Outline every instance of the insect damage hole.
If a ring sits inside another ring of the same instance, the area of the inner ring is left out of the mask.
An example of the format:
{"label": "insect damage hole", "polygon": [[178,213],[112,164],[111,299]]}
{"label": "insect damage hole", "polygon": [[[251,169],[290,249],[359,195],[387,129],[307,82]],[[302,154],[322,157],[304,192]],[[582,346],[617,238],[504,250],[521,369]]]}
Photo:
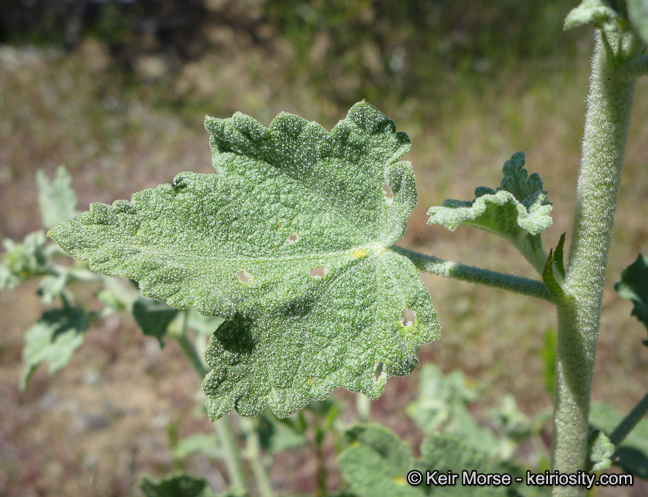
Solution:
{"label": "insect damage hole", "polygon": [[390,186],[390,185],[385,182],[383,185],[383,193],[386,199],[387,204],[389,205],[393,202],[394,196],[393,192]]}
{"label": "insect damage hole", "polygon": [[250,274],[243,270],[239,270],[236,274],[237,277],[241,283],[248,283],[251,281],[252,277]]}
{"label": "insect damage hole", "polygon": [[290,235],[288,239],[290,243],[296,243],[299,239],[299,235],[296,233],[294,233]]}
{"label": "insect damage hole", "polygon": [[328,268],[326,266],[322,265],[317,267],[310,269],[309,274],[310,277],[315,278],[321,278],[325,277],[328,272]]}
{"label": "insect damage hole", "polygon": [[377,383],[381,381],[386,376],[385,365],[383,361],[379,361],[375,364],[373,374],[373,381]]}
{"label": "insect damage hole", "polygon": [[404,327],[406,327],[410,326],[416,322],[417,316],[416,312],[410,309],[406,308],[402,311],[400,319],[401,323]]}

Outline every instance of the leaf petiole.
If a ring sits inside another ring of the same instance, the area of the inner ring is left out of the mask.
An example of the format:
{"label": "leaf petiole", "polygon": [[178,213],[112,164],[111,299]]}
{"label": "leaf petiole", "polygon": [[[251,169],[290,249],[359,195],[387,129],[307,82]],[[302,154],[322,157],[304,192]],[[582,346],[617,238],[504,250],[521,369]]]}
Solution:
{"label": "leaf petiole", "polygon": [[389,249],[410,259],[419,270],[440,276],[497,288],[508,291],[538,298],[554,304],[555,300],[544,282],[466,265],[453,261],[446,260],[393,245]]}

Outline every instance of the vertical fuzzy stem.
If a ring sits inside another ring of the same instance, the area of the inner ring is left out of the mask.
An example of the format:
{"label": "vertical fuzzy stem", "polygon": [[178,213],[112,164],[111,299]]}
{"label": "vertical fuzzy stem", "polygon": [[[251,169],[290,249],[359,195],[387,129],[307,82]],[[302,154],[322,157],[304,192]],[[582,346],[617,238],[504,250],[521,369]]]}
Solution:
{"label": "vertical fuzzy stem", "polygon": [[232,426],[232,418],[229,414],[214,422],[217,433],[226,453],[226,462],[229,475],[231,479],[231,486],[233,493],[245,495],[249,493],[249,489],[244,464],[241,457],[238,440]]}
{"label": "vertical fuzzy stem", "polygon": [[[554,422],[553,468],[561,473],[573,473],[586,468],[587,458],[588,422],[593,369],[598,335],[603,287],[616,202],[634,87],[633,81],[616,74],[614,55],[606,48],[605,37],[599,34],[597,38],[586,119],[582,161],[580,169],[568,271],[565,281],[565,290],[570,302],[558,304],[558,338]],[[552,496],[585,496],[585,487],[555,487]],[[611,48],[621,53],[622,38],[616,35],[607,35]]]}
{"label": "vertical fuzzy stem", "polygon": [[[225,450],[226,458],[226,463],[229,475],[232,480],[231,485],[234,492],[238,494],[245,494],[249,493],[249,488],[244,464],[240,452],[238,441],[232,425],[232,418],[228,415],[219,419],[214,423],[217,434]],[[196,349],[194,344],[189,338],[186,333],[186,329],[187,311],[182,311],[181,322],[179,325],[169,327],[168,332],[176,341],[200,380],[202,381],[209,371],[202,360]]]}

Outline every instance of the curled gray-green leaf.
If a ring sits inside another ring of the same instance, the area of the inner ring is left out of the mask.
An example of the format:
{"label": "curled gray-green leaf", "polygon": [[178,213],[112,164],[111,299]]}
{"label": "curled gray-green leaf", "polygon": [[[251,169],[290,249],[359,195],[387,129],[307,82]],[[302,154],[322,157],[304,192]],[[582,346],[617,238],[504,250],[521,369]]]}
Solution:
{"label": "curled gray-green leaf", "polygon": [[396,131],[394,123],[369,104],[359,102],[331,132],[292,114],[281,114],[266,128],[242,113],[227,119],[206,118],[216,174],[180,173],[172,183],[136,193],[131,202],[117,201],[112,205],[94,204],[76,219],[55,225],[49,232],[71,256],[89,261],[91,268],[105,274],[135,279],[144,294],[178,308],[193,306],[203,314],[229,319],[213,336],[205,357],[212,370],[204,380],[209,415],[214,420],[233,408],[246,415],[259,414],[266,405],[283,417],[341,386],[374,398],[381,394],[388,376],[408,374],[416,365],[415,347],[439,337],[438,322],[426,288],[411,261],[389,249],[403,234],[409,214],[417,201],[411,164],[398,161],[409,148],[409,137]]}
{"label": "curled gray-green leaf", "polygon": [[428,211],[429,218],[428,224],[440,224],[454,231],[460,225],[471,226],[491,232],[508,240],[531,262],[538,271],[542,273],[546,258],[541,246],[540,233],[552,224],[551,212],[552,206],[546,199],[547,193],[543,188],[543,184],[537,172],[529,176],[525,167],[525,154],[517,151],[503,167],[504,176],[497,190],[481,186],[475,190],[475,198],[471,201],[445,200],[441,206],[433,206]]}
{"label": "curled gray-green leaf", "polygon": [[568,29],[581,26],[592,22],[595,28],[607,31],[624,31],[626,23],[625,2],[612,2],[608,0],[583,0],[581,4],[570,11],[565,20],[564,25],[564,29]]}

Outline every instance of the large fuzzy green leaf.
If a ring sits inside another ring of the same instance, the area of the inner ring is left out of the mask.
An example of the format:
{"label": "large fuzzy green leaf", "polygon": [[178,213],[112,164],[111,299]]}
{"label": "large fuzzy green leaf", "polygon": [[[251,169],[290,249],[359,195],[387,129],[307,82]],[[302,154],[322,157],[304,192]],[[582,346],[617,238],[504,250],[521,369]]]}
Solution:
{"label": "large fuzzy green leaf", "polygon": [[268,404],[279,416],[286,416],[315,399],[323,399],[339,386],[376,398],[382,392],[387,376],[408,374],[417,364],[415,346],[438,338],[438,322],[427,291],[412,262],[389,249],[403,234],[408,216],[417,201],[411,164],[398,160],[410,147],[406,134],[396,132],[394,123],[368,104],[360,102],[331,132],[292,114],[280,114],[268,128],[237,112],[231,119],[206,119],[217,174],[180,173],[172,183],[136,193],[131,202],[117,201],[111,206],[95,203],[75,220],[58,224],[49,232],[72,257],[90,261],[90,267],[102,273],[136,279],[143,293],[177,308],[195,307],[200,313],[229,319],[213,336],[205,357],[212,370],[204,381],[209,415],[213,420],[234,408],[244,415],[256,415]]}

